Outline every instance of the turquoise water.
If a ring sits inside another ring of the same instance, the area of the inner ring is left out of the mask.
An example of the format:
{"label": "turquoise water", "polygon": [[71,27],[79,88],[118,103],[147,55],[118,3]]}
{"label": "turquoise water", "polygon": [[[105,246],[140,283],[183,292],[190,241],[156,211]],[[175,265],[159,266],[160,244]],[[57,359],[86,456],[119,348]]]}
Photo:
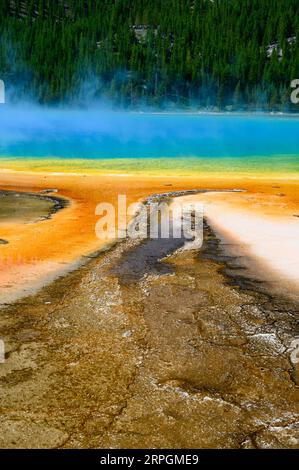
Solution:
{"label": "turquoise water", "polygon": [[[43,159],[86,159],[86,167],[95,165],[89,160],[97,160],[100,167],[105,167],[106,160],[111,160],[106,164],[107,168],[123,168],[141,166],[146,168],[149,163],[138,161],[142,159],[150,159],[152,164],[165,169],[168,165],[194,169],[200,162],[216,168],[222,161],[229,170],[231,165],[235,168],[247,166],[262,170],[271,169],[294,172],[299,171],[299,119],[290,117],[223,115],[150,114],[119,113],[93,111],[74,111],[42,110],[38,108],[13,109],[0,106],[0,164],[2,159]],[[127,165],[121,161],[127,159]]]}

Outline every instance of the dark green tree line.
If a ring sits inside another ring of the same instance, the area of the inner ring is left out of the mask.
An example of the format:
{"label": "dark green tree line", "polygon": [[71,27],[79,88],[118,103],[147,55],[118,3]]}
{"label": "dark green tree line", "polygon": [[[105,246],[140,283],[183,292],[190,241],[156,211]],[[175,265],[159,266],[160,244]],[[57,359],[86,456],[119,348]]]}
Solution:
{"label": "dark green tree line", "polygon": [[132,106],[187,107],[229,109],[292,109],[290,102],[290,82],[299,76],[299,50],[298,46],[299,12],[299,0],[92,0],[0,0],[0,76],[12,88],[22,95],[32,95],[42,103],[82,102],[96,98],[106,98],[117,105],[127,107]]}

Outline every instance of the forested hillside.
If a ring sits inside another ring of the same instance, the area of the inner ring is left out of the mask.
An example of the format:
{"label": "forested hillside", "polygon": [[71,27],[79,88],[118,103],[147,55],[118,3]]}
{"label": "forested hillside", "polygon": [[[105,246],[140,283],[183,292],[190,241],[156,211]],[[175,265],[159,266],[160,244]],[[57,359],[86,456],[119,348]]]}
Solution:
{"label": "forested hillside", "polygon": [[297,41],[299,28],[299,0],[0,0],[0,78],[4,79],[8,89],[33,96],[41,103],[86,102],[95,98],[106,99],[118,106],[127,107],[139,107],[144,106],[168,108],[177,107],[182,108],[296,110],[296,106],[290,104],[290,81],[299,77],[299,50]]}

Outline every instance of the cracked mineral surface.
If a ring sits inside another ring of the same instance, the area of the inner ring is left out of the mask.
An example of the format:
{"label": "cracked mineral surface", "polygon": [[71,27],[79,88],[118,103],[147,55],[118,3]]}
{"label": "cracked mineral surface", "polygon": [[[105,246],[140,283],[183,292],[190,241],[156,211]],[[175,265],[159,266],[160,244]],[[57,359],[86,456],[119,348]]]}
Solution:
{"label": "cracked mineral surface", "polygon": [[180,243],[164,246],[161,240],[141,242],[126,240],[116,245],[75,272],[55,282],[35,295],[11,305],[2,305],[0,319],[1,335],[6,345],[6,362],[0,366],[0,447],[5,448],[219,448],[299,448],[299,368],[290,361],[290,344],[298,332],[298,304],[294,301],[271,294],[266,285],[260,285],[248,278],[233,258],[223,256],[221,245],[209,227],[205,224],[203,248],[199,250],[177,250]]}

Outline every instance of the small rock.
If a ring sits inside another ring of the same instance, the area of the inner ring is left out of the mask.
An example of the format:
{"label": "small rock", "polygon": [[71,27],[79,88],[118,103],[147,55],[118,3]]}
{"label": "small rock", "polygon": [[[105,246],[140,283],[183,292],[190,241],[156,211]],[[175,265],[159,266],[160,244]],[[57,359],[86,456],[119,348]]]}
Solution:
{"label": "small rock", "polygon": [[122,336],[123,338],[127,338],[131,336],[132,334],[133,333],[129,330],[125,332],[124,332]]}
{"label": "small rock", "polygon": [[45,189],[39,192],[42,194],[44,194],[57,193],[58,191],[58,189]]}

